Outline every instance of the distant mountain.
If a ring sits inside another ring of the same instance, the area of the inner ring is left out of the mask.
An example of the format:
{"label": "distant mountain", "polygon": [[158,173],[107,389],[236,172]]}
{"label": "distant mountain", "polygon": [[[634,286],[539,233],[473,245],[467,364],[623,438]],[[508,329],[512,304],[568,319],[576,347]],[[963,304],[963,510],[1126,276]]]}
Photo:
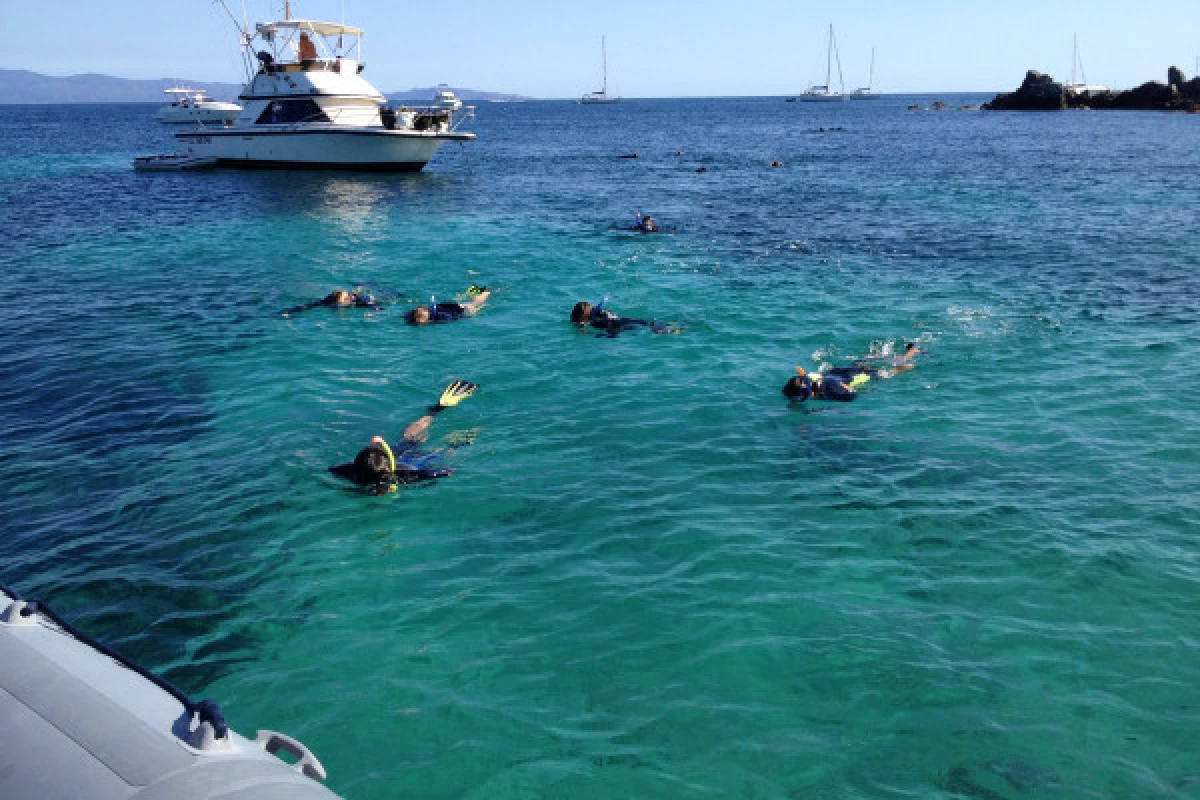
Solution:
{"label": "distant mountain", "polygon": [[162,102],[164,89],[179,85],[206,90],[217,100],[230,100],[236,97],[241,87],[234,84],[197,81],[178,81],[171,79],[145,80],[132,80],[96,74],[84,74],[60,77],[48,76],[25,70],[0,69],[0,104],[47,104],[93,102],[97,103],[120,102]]}
{"label": "distant mountain", "polygon": [[[448,87],[463,103],[470,103],[488,101],[512,102],[533,99],[521,95],[498,93],[466,88]],[[389,101],[396,103],[411,104],[427,104],[431,102],[438,87],[416,88],[403,91],[389,92],[385,95]]]}
{"label": "distant mountain", "polygon": [[[119,102],[162,102],[164,89],[179,85],[206,90],[217,100],[234,100],[242,88],[240,84],[219,83],[200,81],[178,81],[173,79],[133,80],[97,74],[85,74],[66,76],[49,76],[25,70],[0,69],[0,104],[114,103]],[[518,95],[496,93],[464,88],[453,88],[454,93],[465,102],[494,101],[511,101],[529,99]],[[432,100],[436,87],[387,93],[388,99],[396,103],[425,104]]]}

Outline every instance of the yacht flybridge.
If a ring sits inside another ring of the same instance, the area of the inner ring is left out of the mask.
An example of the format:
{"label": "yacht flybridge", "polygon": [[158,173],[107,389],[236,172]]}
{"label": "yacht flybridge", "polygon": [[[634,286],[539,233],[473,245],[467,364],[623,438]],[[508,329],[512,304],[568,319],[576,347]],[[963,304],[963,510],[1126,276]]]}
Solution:
{"label": "yacht flybridge", "polygon": [[337,168],[382,171],[420,171],[445,141],[472,141],[476,134],[458,130],[463,120],[473,115],[473,109],[388,107],[386,98],[362,77],[362,28],[313,20],[292,19],[289,12],[283,20],[257,24],[253,31],[240,29],[247,82],[238,99],[245,107],[232,124],[222,128],[176,133],[179,157],[187,159],[213,159],[215,165],[290,168]]}

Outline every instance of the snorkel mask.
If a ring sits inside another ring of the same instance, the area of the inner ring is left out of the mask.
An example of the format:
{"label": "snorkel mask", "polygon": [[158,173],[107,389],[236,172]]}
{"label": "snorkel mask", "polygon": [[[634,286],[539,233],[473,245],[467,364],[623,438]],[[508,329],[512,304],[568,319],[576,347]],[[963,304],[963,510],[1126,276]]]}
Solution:
{"label": "snorkel mask", "polygon": [[803,396],[798,399],[802,402],[806,401],[813,393],[811,380],[806,371],[801,367],[797,366],[795,369],[801,379],[805,390]]}

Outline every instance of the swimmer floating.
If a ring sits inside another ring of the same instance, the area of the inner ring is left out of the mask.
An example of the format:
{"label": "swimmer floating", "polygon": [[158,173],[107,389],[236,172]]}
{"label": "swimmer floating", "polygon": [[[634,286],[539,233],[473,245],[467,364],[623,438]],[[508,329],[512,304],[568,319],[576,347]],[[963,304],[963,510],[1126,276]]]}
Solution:
{"label": "swimmer floating", "polygon": [[381,436],[372,437],[370,445],[362,449],[352,462],[329,467],[331,473],[366,489],[369,494],[379,495],[394,491],[404,484],[428,481],[449,476],[454,470],[439,465],[459,448],[473,443],[476,432],[463,432],[447,437],[447,446],[436,450],[426,450],[419,447],[428,439],[428,431],[435,417],[446,409],[457,405],[474,393],[479,386],[466,381],[455,380],[444,390],[436,404],[429,407],[426,413],[408,425],[403,432],[401,440],[394,448]]}

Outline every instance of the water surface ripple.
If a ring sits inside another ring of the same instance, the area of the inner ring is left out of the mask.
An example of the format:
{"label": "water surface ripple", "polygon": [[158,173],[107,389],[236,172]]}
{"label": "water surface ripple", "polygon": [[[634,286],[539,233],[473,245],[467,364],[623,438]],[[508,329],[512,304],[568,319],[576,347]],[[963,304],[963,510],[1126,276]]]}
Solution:
{"label": "water surface ripple", "polygon": [[[331,787],[349,798],[656,797],[1197,797],[1196,737],[1200,724],[1200,460],[1196,439],[1200,243],[1195,236],[1196,117],[1134,113],[1033,115],[905,112],[909,97],[823,109],[763,100],[632,101],[606,108],[551,102],[484,106],[468,160],[449,147],[419,176],[221,172],[135,174],[128,159],[169,146],[149,106],[0,107],[0,333],[0,580],[49,600],[85,627],[197,693],[219,698],[237,729],[278,728],[303,739],[329,768]],[[434,437],[478,427],[477,444],[455,455],[452,479],[374,499],[345,490],[324,472],[378,434],[394,436],[456,376],[480,383],[478,395],[437,419]],[[911,339],[929,350],[915,371],[871,384],[855,404],[787,407],[778,391],[795,367],[836,363]],[[620,312],[676,322],[682,335],[597,338],[564,322],[573,302],[606,298]],[[399,313],[414,302],[451,297],[473,282],[497,289],[481,316],[452,326],[409,329]],[[380,315],[319,310],[283,320],[280,310],[359,282],[396,302]],[[653,238],[616,230],[641,208],[675,230]]]}

